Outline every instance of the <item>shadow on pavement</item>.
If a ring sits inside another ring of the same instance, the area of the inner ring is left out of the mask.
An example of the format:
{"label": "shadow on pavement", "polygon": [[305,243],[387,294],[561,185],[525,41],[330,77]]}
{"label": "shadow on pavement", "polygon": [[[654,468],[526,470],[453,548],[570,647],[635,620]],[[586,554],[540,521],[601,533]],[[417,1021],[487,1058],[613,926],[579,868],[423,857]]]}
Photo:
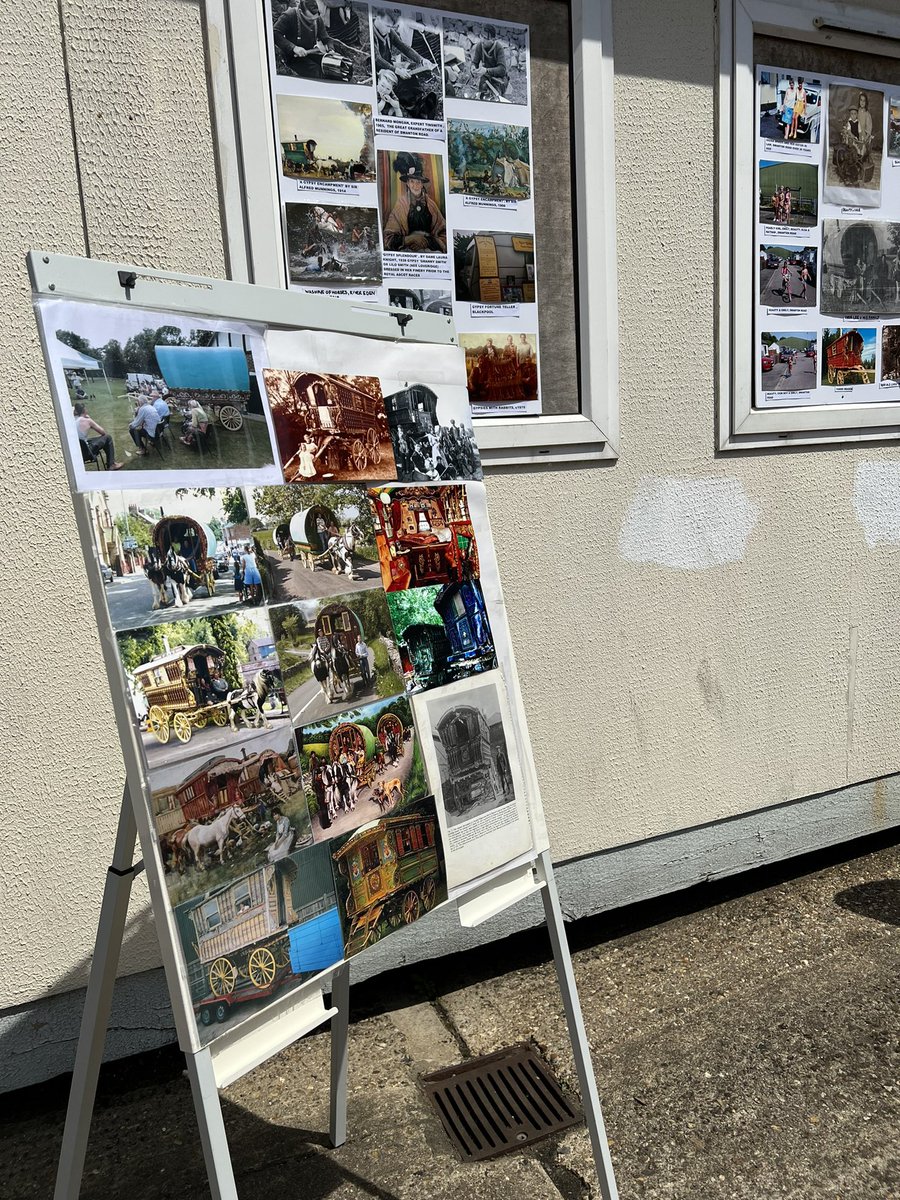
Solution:
{"label": "shadow on pavement", "polygon": [[836,894],[835,902],[838,906],[862,916],[900,927],[900,879],[885,879],[876,881],[861,883]]}

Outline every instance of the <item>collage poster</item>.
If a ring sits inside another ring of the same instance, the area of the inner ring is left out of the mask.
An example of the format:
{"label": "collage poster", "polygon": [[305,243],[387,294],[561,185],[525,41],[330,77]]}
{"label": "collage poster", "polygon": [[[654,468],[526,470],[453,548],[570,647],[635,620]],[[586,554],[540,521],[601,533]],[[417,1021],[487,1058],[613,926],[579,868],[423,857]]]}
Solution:
{"label": "collage poster", "polygon": [[757,67],[756,191],[755,406],[772,408],[900,401],[900,89],[869,82],[777,68]]}
{"label": "collage poster", "polygon": [[319,0],[268,0],[267,18],[275,145],[273,159],[281,200],[288,285],[303,291],[452,315],[465,350],[468,396],[475,416],[540,414],[528,26],[407,6],[354,3],[338,6]]}

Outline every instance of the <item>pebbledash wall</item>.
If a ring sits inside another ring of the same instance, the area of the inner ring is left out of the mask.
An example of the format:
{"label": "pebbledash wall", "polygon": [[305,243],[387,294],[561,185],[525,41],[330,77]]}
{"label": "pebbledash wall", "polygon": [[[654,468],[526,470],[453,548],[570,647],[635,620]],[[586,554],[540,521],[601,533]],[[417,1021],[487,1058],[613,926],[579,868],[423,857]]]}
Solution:
{"label": "pebbledash wall", "polygon": [[[489,501],[565,909],[575,917],[900,823],[900,782],[896,779],[900,670],[897,594],[900,571],[900,446],[715,457],[713,451],[716,18],[714,0],[680,0],[675,21],[670,0],[616,0],[614,25],[622,458],[614,465],[512,471],[489,478]],[[69,1068],[105,869],[121,793],[122,768],[25,278],[24,255],[29,246],[214,275],[225,271],[204,62],[202,6],[189,0],[60,0],[59,6],[11,0],[0,11],[3,200],[0,227],[4,495],[0,622],[2,829],[0,840],[0,1090],[25,1085]],[[119,1055],[169,1040],[172,1035],[143,881],[137,881],[109,1052]],[[449,913],[423,943],[412,929],[357,962],[356,978],[421,954],[457,950],[537,919],[536,909],[519,909],[473,933],[460,931]],[[542,270],[553,269],[552,230],[541,241]]]}

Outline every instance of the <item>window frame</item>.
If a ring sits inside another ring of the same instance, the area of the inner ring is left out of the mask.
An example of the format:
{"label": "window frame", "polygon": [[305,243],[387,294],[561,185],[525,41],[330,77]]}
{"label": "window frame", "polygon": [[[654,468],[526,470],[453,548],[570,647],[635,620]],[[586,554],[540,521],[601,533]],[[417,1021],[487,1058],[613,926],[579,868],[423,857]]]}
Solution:
{"label": "window frame", "polygon": [[756,120],[753,37],[760,34],[900,59],[900,15],[823,0],[793,0],[789,6],[773,0],[730,0],[720,7],[718,113],[718,316],[717,443],[720,451],[783,449],[798,445],[849,444],[900,439],[900,403],[876,402],[765,409],[753,408],[755,340],[753,336],[756,224],[753,209],[744,199],[754,193],[755,139],[745,136]]}
{"label": "window frame", "polygon": [[[578,294],[580,413],[533,417],[477,418],[476,434],[484,466],[608,460],[618,458],[618,319],[615,214],[615,160],[613,112],[612,0],[571,0],[572,42],[573,147]],[[279,184],[271,166],[274,140],[263,7],[259,0],[204,0],[204,29],[220,191],[220,206],[228,274],[231,279],[285,289]],[[591,114],[589,137],[585,115]]]}

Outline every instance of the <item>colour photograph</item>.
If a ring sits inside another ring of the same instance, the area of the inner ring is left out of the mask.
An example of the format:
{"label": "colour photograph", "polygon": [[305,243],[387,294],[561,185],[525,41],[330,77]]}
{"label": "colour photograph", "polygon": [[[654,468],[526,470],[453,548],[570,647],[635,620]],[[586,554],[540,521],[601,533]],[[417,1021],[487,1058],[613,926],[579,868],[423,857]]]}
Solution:
{"label": "colour photograph", "polygon": [[444,16],[443,25],[445,94],[449,98],[521,105],[528,104],[528,28],[495,22],[484,22],[475,18]]}
{"label": "colour photograph", "polygon": [[900,159],[900,97],[895,96],[890,99],[889,108],[888,141],[887,156],[892,159]]}
{"label": "colour photograph", "polygon": [[493,641],[485,601],[479,580],[474,578],[463,583],[427,586],[388,594],[386,598],[399,649],[405,683],[408,691],[417,692],[445,685],[493,668],[497,665]]}
{"label": "colour photograph", "polygon": [[334,838],[328,845],[334,866],[334,876],[347,958],[402,927],[413,923],[447,898],[446,871],[434,798],[430,796],[408,807],[402,814],[382,817],[363,826],[352,833]]}
{"label": "colour photograph", "polygon": [[814,227],[818,221],[818,166],[802,162],[784,162],[772,160],[760,160],[759,167],[758,219],[761,223],[808,228]]}
{"label": "colour photograph", "polygon": [[380,287],[382,272],[377,210],[373,208],[356,208],[330,204],[286,203],[285,208],[289,273],[291,283],[301,286],[346,289]]}
{"label": "colour photograph", "polygon": [[792,331],[764,332],[761,337],[762,391],[789,392],[811,390],[818,387],[817,354],[817,335],[815,331],[796,332]]}
{"label": "colour photograph", "polygon": [[272,0],[272,28],[277,74],[297,77],[327,83],[366,85],[372,83],[372,71],[367,4],[351,0],[338,6],[322,0]]}
{"label": "colour photograph", "polygon": [[408,699],[401,695],[344,712],[338,717],[304,726],[296,732],[309,803],[314,839],[321,841],[349,832],[385,815],[398,815],[427,793],[424,770]]}
{"label": "colour photograph", "polygon": [[450,192],[468,195],[527,200],[531,195],[529,129],[525,126],[449,119],[447,135]]}
{"label": "colour photograph", "polygon": [[822,243],[822,281],[820,308],[823,313],[839,316],[851,315],[900,315],[900,222],[827,219],[823,222]]}
{"label": "colour photograph", "polygon": [[824,385],[841,387],[875,383],[876,328],[872,327],[856,328],[823,328],[821,363],[821,382]]}
{"label": "colour photograph", "polygon": [[285,480],[289,483],[326,482],[337,480],[392,480],[397,478],[393,450],[379,381],[376,377],[327,375],[296,371],[265,369],[264,376]]}
{"label": "colour photograph", "polygon": [[467,389],[454,385],[438,385],[434,388],[421,384],[409,384],[401,390],[385,396],[384,402],[392,439],[398,480],[406,482],[465,480],[478,480],[483,477],[478,448],[472,427]]}
{"label": "colour photograph", "polygon": [[372,5],[371,10],[372,34],[375,60],[377,108],[381,116],[424,121],[443,121],[443,95],[440,66],[441,58],[441,39],[440,18],[426,9],[381,7]]}
{"label": "colour photograph", "polygon": [[422,311],[436,313],[447,316],[452,316],[452,298],[449,291],[441,290],[419,289],[404,287],[390,287],[388,291],[388,302],[391,307],[398,307],[413,311]]}
{"label": "colour photograph", "polygon": [[402,664],[384,592],[380,589],[297,602],[271,608],[269,612],[283,674],[288,705],[294,725],[302,725],[314,720],[328,717],[360,704],[395,695],[403,689]]}
{"label": "colour photograph", "polygon": [[283,726],[277,731],[248,734],[231,753],[216,753],[210,756],[178,762],[150,773],[151,805],[171,902],[175,905],[229,882],[264,863],[279,861],[295,850],[312,843],[310,821],[292,731]]}
{"label": "colour photograph", "polygon": [[868,207],[879,207],[881,203],[881,183],[885,95],[882,91],[845,84],[831,83],[829,87],[828,110],[828,144],[824,164],[823,203]]}
{"label": "colour photograph", "polygon": [[764,244],[759,249],[760,271],[760,303],[768,307],[815,307],[817,299],[817,262],[818,252],[815,247],[800,247],[772,244]]}
{"label": "colour photograph", "polygon": [[160,624],[117,634],[118,650],[139,724],[144,753],[151,772],[171,762],[219,752],[229,753],[244,740],[248,730],[267,731],[289,719],[272,631],[263,609]]}
{"label": "colour photograph", "polygon": [[408,151],[378,150],[379,203],[382,217],[382,236],[385,251],[426,254],[446,254],[447,238],[442,158],[438,155],[413,153]]}
{"label": "colour photograph", "polygon": [[900,382],[900,325],[887,325],[882,328],[882,379],[886,381]]}
{"label": "colour photograph", "polygon": [[503,232],[483,232],[455,230],[453,237],[455,295],[457,300],[490,304],[533,303],[535,299],[534,270],[534,235]]}
{"label": "colour photograph", "polygon": [[464,485],[371,488],[369,494],[375,518],[375,529],[384,587],[387,592],[436,584],[462,583],[478,576],[478,554]]}
{"label": "colour photograph", "polygon": [[343,959],[343,940],[329,847],[312,845],[273,861],[266,861],[235,880],[213,887],[174,908],[174,916],[185,959],[192,999],[202,1044],[214,1038],[216,1024],[236,1022],[257,1012],[283,989],[299,984]]}
{"label": "colour photograph", "polygon": [[801,144],[817,144],[820,140],[822,108],[822,87],[820,81],[796,72],[789,74],[778,71],[761,70],[759,78],[760,136],[773,141],[794,142]]}
{"label": "colour photograph", "polygon": [[537,355],[537,335],[530,333],[500,333],[491,335],[480,333],[459,333],[459,341],[465,353],[468,392],[471,404],[486,405],[538,400],[539,390]]}
{"label": "colour photograph", "polygon": [[362,183],[375,181],[375,158],[371,107],[366,104],[337,99],[279,94],[276,99],[282,175],[295,179]]}

